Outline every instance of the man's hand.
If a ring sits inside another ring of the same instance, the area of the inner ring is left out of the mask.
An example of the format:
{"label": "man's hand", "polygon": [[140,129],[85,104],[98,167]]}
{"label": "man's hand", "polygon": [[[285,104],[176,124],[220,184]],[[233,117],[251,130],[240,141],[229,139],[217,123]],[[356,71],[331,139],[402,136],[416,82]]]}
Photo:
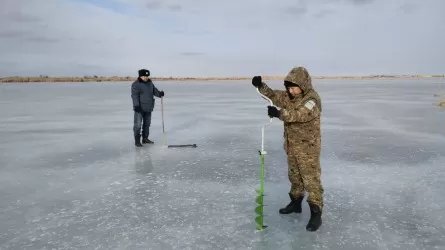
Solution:
{"label": "man's hand", "polygon": [[164,91],[160,91],[160,95],[162,98],[165,94]]}
{"label": "man's hand", "polygon": [[274,117],[279,118],[280,114],[280,112],[276,107],[272,106],[268,106],[268,113],[269,117],[273,118]]}
{"label": "man's hand", "polygon": [[139,106],[135,106],[134,105],[133,110],[138,113],[143,113],[143,111],[141,107]]}
{"label": "man's hand", "polygon": [[262,81],[262,77],[260,76],[254,76],[252,79],[252,85],[256,87],[256,88],[260,88],[263,84]]}

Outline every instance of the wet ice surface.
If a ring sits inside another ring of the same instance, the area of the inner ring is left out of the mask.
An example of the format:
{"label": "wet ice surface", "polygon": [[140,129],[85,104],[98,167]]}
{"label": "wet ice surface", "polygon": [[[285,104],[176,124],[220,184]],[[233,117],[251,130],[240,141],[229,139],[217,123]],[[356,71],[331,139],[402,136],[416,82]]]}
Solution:
{"label": "wet ice surface", "polygon": [[[445,149],[444,110],[434,106],[437,100],[434,94],[444,90],[444,80],[314,81],[323,99],[324,108],[323,119],[322,178],[325,190],[325,209],[322,228],[317,232],[306,232],[305,226],[309,218],[308,205],[304,203],[303,214],[280,216],[277,209],[288,203],[287,193],[289,189],[286,161],[282,148],[282,123],[276,120],[266,131],[266,223],[269,227],[264,231],[256,233],[254,221],[255,191],[258,186],[260,135],[260,125],[268,121],[265,102],[248,82],[184,83],[157,82],[157,87],[166,91],[164,116],[168,144],[198,144],[198,148],[165,148],[162,143],[160,101],[156,102],[151,131],[155,145],[137,149],[132,144],[132,117],[129,83],[9,84],[0,85],[0,249],[343,249],[445,249],[444,176]],[[272,82],[270,86],[282,88],[281,82]]]}

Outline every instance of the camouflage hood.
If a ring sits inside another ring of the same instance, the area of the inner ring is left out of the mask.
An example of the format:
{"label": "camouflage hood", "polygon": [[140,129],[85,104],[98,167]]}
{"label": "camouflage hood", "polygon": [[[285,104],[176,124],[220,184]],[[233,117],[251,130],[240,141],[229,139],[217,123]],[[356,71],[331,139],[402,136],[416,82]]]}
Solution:
{"label": "camouflage hood", "polygon": [[285,87],[289,85],[285,83],[287,82],[294,83],[292,84],[299,86],[302,90],[303,94],[307,94],[313,88],[312,85],[311,78],[306,68],[302,67],[294,67],[286,76],[284,80],[285,84]]}

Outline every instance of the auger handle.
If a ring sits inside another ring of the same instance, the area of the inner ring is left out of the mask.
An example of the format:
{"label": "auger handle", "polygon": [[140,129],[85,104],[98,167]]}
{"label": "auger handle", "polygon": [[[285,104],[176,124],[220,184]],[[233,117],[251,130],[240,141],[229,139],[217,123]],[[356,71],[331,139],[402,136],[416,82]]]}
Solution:
{"label": "auger handle", "polygon": [[[261,149],[260,154],[265,154],[266,152],[264,150],[264,133],[265,127],[266,127],[272,124],[273,120],[271,117],[268,123],[263,125],[261,131],[262,129],[262,134]],[[257,90],[258,94],[270,103],[270,106],[275,106],[272,101],[271,99],[264,95],[259,91],[259,88],[257,88]]]}

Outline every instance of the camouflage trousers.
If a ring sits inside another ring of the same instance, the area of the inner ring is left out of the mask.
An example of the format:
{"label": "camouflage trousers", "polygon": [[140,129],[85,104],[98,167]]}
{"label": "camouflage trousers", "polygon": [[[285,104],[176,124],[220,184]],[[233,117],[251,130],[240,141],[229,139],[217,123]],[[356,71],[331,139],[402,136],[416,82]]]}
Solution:
{"label": "camouflage trousers", "polygon": [[323,187],[321,183],[321,172],[320,161],[318,155],[307,155],[301,154],[299,155],[288,155],[288,176],[291,183],[291,187],[290,194],[296,198],[304,196],[306,190],[307,194],[308,192],[307,202],[313,204],[318,205],[322,210],[323,206],[323,195],[324,191]]}

